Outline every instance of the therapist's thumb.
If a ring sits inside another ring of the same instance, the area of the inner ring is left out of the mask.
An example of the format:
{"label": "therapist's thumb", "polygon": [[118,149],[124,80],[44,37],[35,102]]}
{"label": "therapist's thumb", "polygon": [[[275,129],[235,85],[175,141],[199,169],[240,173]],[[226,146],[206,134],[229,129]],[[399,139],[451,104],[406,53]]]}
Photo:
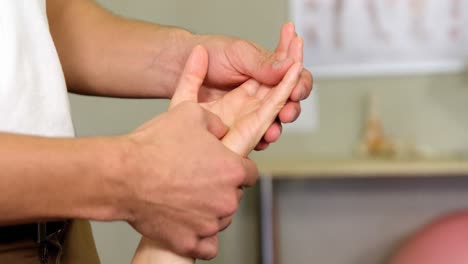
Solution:
{"label": "therapist's thumb", "polygon": [[237,41],[227,52],[228,59],[232,65],[238,72],[263,84],[274,86],[278,84],[283,78],[288,70],[294,63],[294,59],[289,57],[282,57],[275,53],[269,51],[253,43],[246,41]]}

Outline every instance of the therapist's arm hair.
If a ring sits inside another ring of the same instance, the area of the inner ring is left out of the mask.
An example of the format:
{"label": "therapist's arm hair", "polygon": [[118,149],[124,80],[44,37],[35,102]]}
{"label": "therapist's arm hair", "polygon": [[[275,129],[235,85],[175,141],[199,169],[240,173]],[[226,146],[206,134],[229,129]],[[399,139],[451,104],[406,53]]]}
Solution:
{"label": "therapist's arm hair", "polygon": [[0,225],[10,225],[56,219],[79,218],[93,219],[97,220],[128,219],[129,215],[119,203],[124,202],[125,194],[123,177],[118,178],[125,166],[121,161],[123,156],[118,154],[123,152],[116,151],[119,142],[112,138],[88,138],[84,139],[51,138],[4,133],[0,133]]}
{"label": "therapist's arm hair", "polygon": [[179,28],[152,24],[140,21],[126,19],[114,14],[103,8],[91,0],[47,0],[47,12],[50,28],[64,71],[69,91],[76,93],[105,96],[126,97],[170,98],[179,75],[192,48],[196,45],[194,35],[187,31]]}

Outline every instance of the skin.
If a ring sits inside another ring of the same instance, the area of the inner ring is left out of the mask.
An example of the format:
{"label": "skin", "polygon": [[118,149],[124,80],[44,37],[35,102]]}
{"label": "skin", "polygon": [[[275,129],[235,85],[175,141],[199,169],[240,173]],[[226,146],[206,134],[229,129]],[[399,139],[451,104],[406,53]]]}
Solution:
{"label": "skin", "polygon": [[[112,137],[97,137],[77,139],[53,138],[4,134],[0,134],[0,157],[1,176],[0,181],[0,225],[7,225],[65,218],[107,221],[123,220],[129,222],[137,231],[151,238],[170,242],[174,251],[197,256],[205,256],[202,247],[188,248],[182,244],[195,240],[201,241],[206,237],[210,237],[226,227],[227,222],[222,220],[233,215],[238,205],[238,188],[242,186],[248,187],[255,183],[258,173],[254,163],[230,151],[219,140],[228,130],[217,116],[196,105],[182,105],[157,117],[130,134]],[[185,148],[173,148],[181,143]]]}
{"label": "skin", "polygon": [[[212,242],[218,232],[226,228],[237,208],[240,194],[239,188],[253,186],[259,173],[253,162],[227,148],[220,140],[228,132],[228,128],[219,117],[197,104],[183,103],[147,122],[131,133],[114,137],[66,138],[54,138],[0,133],[0,225],[9,225],[47,220],[78,218],[106,221],[124,220],[145,236],[166,246],[178,254],[205,259],[214,257]],[[203,44],[209,55],[209,68],[199,95],[200,102],[213,102],[249,79],[273,86],[279,83],[294,62],[294,51],[298,44],[292,23],[283,27],[278,47],[273,53],[247,41],[223,36],[194,35],[184,30],[125,19],[111,14],[90,0],[47,0],[47,12],[51,32],[62,64],[69,92],[103,96],[146,98],[171,98],[190,52],[196,45]],[[288,122],[295,120],[300,112],[299,101],[308,97],[312,84],[312,75],[306,70],[302,70],[300,77],[286,104],[279,113],[279,121]],[[256,148],[263,149],[280,137],[281,125],[276,123],[269,128]]]}
{"label": "skin", "polygon": [[[163,26],[122,18],[110,13],[91,0],[74,0],[70,1],[47,0],[47,10],[51,31],[63,66],[69,90],[76,93],[106,96],[133,97],[171,98],[185,62],[193,47],[200,44],[207,48],[210,58],[210,64],[200,98],[202,102],[215,100],[233,88],[238,86],[251,78],[268,85],[277,85],[295,61],[287,56],[291,41],[296,35],[293,23],[284,24],[278,45],[273,53],[253,43],[240,39],[217,35],[195,35],[183,29]],[[305,68],[301,74],[301,79],[291,95],[290,100],[279,114],[279,120],[284,123],[294,122],[300,113],[300,101],[308,97],[312,87],[312,74]],[[258,145],[257,150],[262,150],[278,139],[281,133],[281,124],[277,121],[266,133],[263,141]]]}
{"label": "skin", "polygon": [[[277,86],[272,88],[261,84],[252,79],[248,81],[216,101],[201,105],[205,108],[219,116],[229,127],[229,131],[221,140],[224,145],[239,155],[246,157],[253,150],[277,115],[284,106],[293,89],[298,82],[302,66],[301,62],[297,62],[291,68],[281,83]],[[171,102],[170,108],[189,103],[198,103],[199,90],[205,77],[208,66],[208,55],[205,49],[200,46],[194,49],[188,60],[174,96]],[[133,260],[133,264],[162,263],[185,264],[195,263],[194,259],[182,257],[169,251],[165,245],[143,238]],[[213,236],[211,247],[216,256],[217,238]]]}

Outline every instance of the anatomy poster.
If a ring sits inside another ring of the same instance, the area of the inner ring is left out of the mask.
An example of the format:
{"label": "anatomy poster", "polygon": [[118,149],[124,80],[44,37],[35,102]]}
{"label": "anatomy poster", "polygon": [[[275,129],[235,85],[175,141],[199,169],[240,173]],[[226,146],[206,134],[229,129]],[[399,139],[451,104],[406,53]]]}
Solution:
{"label": "anatomy poster", "polygon": [[305,38],[305,64],[317,75],[363,75],[375,73],[406,73],[440,71],[451,71],[463,69],[468,55],[468,1],[458,0],[290,0],[293,19],[296,23],[298,32]]}

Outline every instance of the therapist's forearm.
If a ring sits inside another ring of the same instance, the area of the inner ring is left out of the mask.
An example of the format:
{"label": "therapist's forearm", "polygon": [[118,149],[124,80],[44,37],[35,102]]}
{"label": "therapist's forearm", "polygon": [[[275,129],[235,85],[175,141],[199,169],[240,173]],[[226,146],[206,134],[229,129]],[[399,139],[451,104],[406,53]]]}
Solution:
{"label": "therapist's forearm", "polygon": [[123,186],[118,177],[120,168],[119,162],[120,158],[116,151],[112,151],[111,146],[115,145],[112,138],[95,138],[81,139],[49,138],[0,133],[0,225],[9,225],[32,222],[43,220],[71,218],[82,218],[100,220],[114,220],[127,218],[126,212],[117,208],[125,197],[121,196]]}
{"label": "therapist's forearm", "polygon": [[71,1],[55,0],[48,0],[47,5],[50,27],[64,70],[69,90],[76,93],[120,97],[135,97],[170,98],[185,61],[191,50],[195,45],[196,37],[187,31],[178,28],[156,25],[139,21],[125,19],[112,14],[99,6],[91,0],[75,0]]}

